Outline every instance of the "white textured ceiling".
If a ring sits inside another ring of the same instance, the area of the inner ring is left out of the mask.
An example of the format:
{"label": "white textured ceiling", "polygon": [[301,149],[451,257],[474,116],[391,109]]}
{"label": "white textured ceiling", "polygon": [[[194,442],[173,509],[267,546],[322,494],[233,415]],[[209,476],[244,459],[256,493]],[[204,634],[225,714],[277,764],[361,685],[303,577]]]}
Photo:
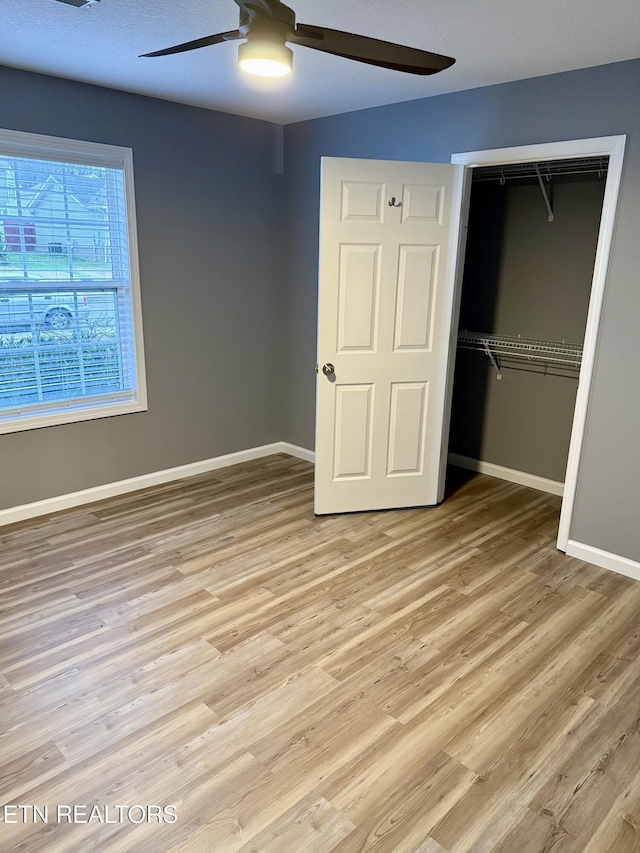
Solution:
{"label": "white textured ceiling", "polygon": [[304,119],[638,57],[640,53],[640,2],[633,0],[459,0],[291,0],[299,22],[355,32],[457,57],[455,66],[425,79],[374,67],[294,46],[294,75],[281,81],[259,81],[238,70],[236,41],[165,58],[139,59],[140,54],[238,26],[238,9],[233,0],[101,0],[100,4],[80,10],[51,0],[1,0],[0,64],[41,72],[285,124]]}

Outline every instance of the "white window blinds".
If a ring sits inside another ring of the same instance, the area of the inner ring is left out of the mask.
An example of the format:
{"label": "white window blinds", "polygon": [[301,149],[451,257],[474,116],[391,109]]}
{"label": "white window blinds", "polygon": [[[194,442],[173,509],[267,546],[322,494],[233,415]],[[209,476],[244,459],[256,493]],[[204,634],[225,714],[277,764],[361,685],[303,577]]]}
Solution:
{"label": "white window blinds", "polygon": [[127,191],[132,192],[132,174],[126,175],[127,161],[109,147],[78,143],[58,140],[50,147],[39,137],[9,134],[4,143],[0,132],[0,430],[6,431],[143,409],[141,389],[141,326],[132,275],[132,205],[127,203]]}

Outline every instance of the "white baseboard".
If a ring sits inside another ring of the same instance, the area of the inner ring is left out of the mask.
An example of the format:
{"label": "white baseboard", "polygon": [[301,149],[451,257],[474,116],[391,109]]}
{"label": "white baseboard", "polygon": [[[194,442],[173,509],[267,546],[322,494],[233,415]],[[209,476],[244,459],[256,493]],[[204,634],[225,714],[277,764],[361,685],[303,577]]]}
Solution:
{"label": "white baseboard", "polygon": [[315,464],[315,452],[284,441],[280,443],[281,447],[281,451],[280,451],[309,462]]}
{"label": "white baseboard", "polygon": [[280,441],[265,445],[167,469],[70,493],[22,505],[0,510],[0,526],[6,525],[136,491],[248,461],[279,453],[284,453],[313,462],[314,453],[286,442]]}
{"label": "white baseboard", "polygon": [[[159,485],[275,454],[282,453],[313,463],[315,459],[315,452],[287,442],[281,441],[244,450],[74,492],[23,505],[0,510],[0,526],[6,525]],[[562,484],[532,475],[451,453],[448,458],[451,464],[556,494],[561,494]],[[640,581],[640,563],[569,539],[566,551],[568,555]]]}
{"label": "white baseboard", "polygon": [[640,581],[640,563],[624,557],[569,539],[566,550],[566,554],[581,560]]}
{"label": "white baseboard", "polygon": [[525,472],[519,471],[491,463],[474,459],[454,453],[449,453],[448,460],[450,464],[480,473],[553,494],[563,496],[564,486],[562,482],[555,481]]}

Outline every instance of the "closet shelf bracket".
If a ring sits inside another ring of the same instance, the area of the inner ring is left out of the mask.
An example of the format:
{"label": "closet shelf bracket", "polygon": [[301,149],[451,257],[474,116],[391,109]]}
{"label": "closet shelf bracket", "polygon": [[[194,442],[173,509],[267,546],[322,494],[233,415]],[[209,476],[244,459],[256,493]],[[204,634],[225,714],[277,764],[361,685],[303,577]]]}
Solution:
{"label": "closet shelf bracket", "polygon": [[490,360],[493,366],[496,371],[497,379],[500,380],[502,379],[502,374],[500,370],[500,367],[491,349],[487,340],[481,340],[482,346],[486,354]]}
{"label": "closet shelf bracket", "polygon": [[554,216],[551,204],[538,164],[536,162],[535,166],[536,172],[545,203],[547,209],[548,215],[548,222],[554,222]]}

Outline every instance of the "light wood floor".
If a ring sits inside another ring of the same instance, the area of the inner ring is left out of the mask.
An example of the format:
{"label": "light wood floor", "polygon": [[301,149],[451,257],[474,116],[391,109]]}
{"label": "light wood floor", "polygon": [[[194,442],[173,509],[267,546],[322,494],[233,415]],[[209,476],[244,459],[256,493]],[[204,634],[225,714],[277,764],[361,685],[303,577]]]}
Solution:
{"label": "light wood floor", "polygon": [[179,819],[173,824],[0,824],[0,851],[82,853],[90,850],[187,853],[481,853],[605,853],[640,851],[640,584],[587,565],[554,550],[559,498],[482,476],[463,482],[440,508],[313,518],[311,465],[285,456],[277,456],[0,530],[0,804],[175,805]]}

